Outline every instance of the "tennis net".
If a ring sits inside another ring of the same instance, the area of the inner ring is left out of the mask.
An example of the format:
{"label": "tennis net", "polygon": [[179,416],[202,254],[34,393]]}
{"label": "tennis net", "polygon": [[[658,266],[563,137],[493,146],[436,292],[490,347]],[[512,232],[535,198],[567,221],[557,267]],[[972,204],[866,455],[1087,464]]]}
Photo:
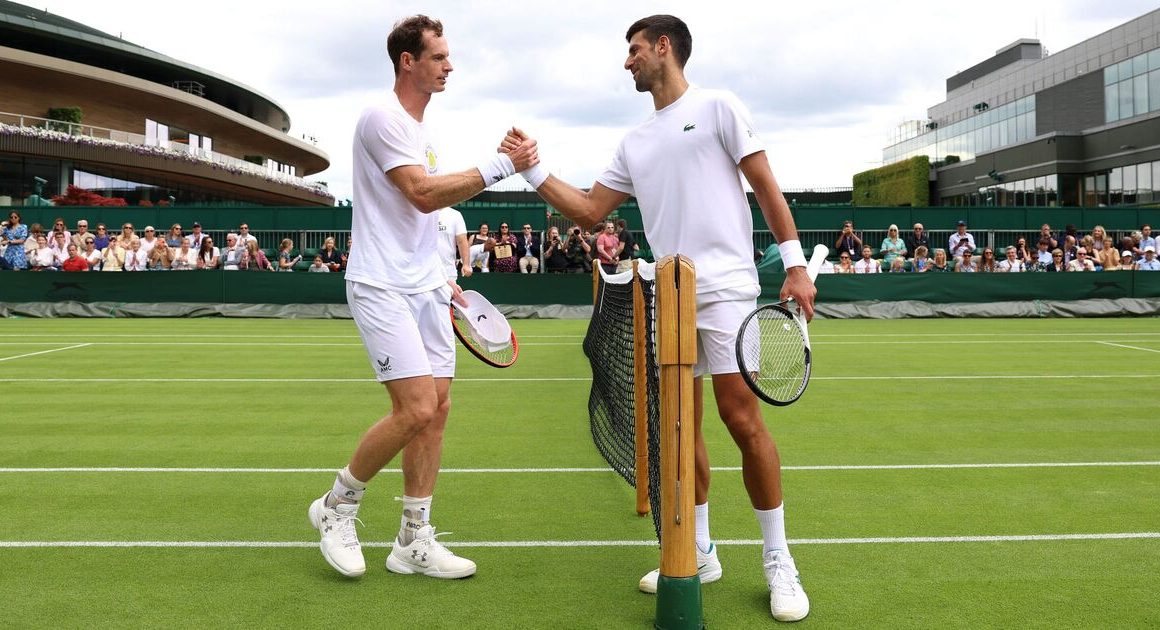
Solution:
{"label": "tennis net", "polygon": [[[636,438],[636,390],[643,387],[646,401],[648,460],[647,483],[650,509],[659,541],[660,535],[660,415],[659,370],[656,358],[654,304],[655,268],[653,264],[641,262],[635,275],[631,270],[609,276],[599,270],[592,315],[583,346],[592,368],[592,383],[588,406],[592,438],[598,450],[611,467],[633,487],[637,487]],[[637,335],[644,335],[644,382],[638,384],[635,369]],[[634,282],[639,285],[643,309],[634,309]],[[637,314],[644,311],[638,322]]]}

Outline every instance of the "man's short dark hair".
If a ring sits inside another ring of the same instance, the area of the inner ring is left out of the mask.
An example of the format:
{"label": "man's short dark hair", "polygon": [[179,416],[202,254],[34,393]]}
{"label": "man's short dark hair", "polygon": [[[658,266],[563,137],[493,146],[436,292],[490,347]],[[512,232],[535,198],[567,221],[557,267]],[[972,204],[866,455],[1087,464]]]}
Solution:
{"label": "man's short dark hair", "polygon": [[618,219],[616,223],[618,228],[623,230],[627,228],[627,224],[626,220],[622,218],[623,219]]}
{"label": "man's short dark hair", "polygon": [[691,34],[686,24],[677,17],[670,15],[654,15],[638,20],[629,27],[626,37],[626,41],[630,41],[637,32],[643,31],[644,37],[653,46],[661,36],[666,36],[673,47],[673,52],[679,66],[683,69],[691,54],[692,44]]}
{"label": "man's short dark hair", "polygon": [[424,15],[415,15],[399,21],[394,26],[387,40],[388,54],[393,64],[396,75],[399,71],[402,53],[409,53],[417,59],[424,50],[423,32],[432,31],[436,37],[441,37],[443,33],[443,27],[440,21]]}

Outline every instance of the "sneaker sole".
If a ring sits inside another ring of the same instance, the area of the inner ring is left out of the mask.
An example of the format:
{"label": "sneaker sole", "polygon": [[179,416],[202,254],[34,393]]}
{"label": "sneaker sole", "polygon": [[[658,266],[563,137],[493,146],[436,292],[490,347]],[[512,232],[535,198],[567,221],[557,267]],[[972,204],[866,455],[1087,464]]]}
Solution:
{"label": "sneaker sole", "polygon": [[803,619],[810,613],[808,608],[804,611],[782,611],[780,614],[776,613],[773,614],[773,618],[778,621],[785,622],[795,622]]}
{"label": "sneaker sole", "polygon": [[[326,549],[320,544],[320,550],[324,558],[331,567],[344,576],[349,577],[361,577],[365,572],[365,566],[362,570],[356,571],[350,571],[345,569],[340,566],[327,554]],[[320,528],[319,522],[320,518],[318,513],[321,509],[321,498],[313,502],[308,511],[308,516],[310,524],[317,532]]]}
{"label": "sneaker sole", "polygon": [[475,574],[477,569],[475,566],[457,571],[449,572],[442,572],[432,569],[425,569],[398,559],[393,555],[388,555],[386,562],[386,567],[388,571],[398,574],[409,575],[414,574],[441,579],[460,579],[469,577]]}

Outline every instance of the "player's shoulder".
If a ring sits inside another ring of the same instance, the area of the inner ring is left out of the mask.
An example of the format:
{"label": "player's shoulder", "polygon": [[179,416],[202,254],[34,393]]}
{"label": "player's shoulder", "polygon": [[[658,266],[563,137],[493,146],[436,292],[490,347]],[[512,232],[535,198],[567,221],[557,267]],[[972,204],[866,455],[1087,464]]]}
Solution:
{"label": "player's shoulder", "polygon": [[383,102],[373,104],[364,108],[359,119],[359,125],[362,126],[368,124],[378,125],[393,124],[404,124],[409,116],[397,100],[389,99]]}

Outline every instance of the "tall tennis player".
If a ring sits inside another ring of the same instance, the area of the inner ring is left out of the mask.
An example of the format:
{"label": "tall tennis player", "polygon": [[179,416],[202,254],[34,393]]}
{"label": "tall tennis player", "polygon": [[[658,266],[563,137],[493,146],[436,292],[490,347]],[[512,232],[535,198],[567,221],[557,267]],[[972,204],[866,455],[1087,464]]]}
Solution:
{"label": "tall tennis player", "polygon": [[[752,219],[741,176],[752,186],[765,219],[777,239],[787,274],[780,297],[795,299],[807,317],[812,317],[815,289],[806,272],[806,262],[791,213],[771,171],[762,142],[744,105],[730,92],[690,87],[683,70],[691,51],[692,39],[686,24],[675,16],[657,15],[638,20],[627,30],[628,56],[623,67],[631,73],[637,90],[652,94],[655,112],[624,137],[610,165],[587,192],[551,176],[541,164],[522,173],[546,202],[583,226],[601,221],[630,196],[637,196],[647,239],[656,258],[680,253],[694,259],[697,276],[698,377],[710,373],[720,415],[742,455],[743,480],[763,535],[763,568],[770,590],[770,611],[777,621],[798,621],[809,613],[809,603],[786,540],[780,466],[777,448],[763,420],[757,399],[741,377],[734,350],[735,336],[745,316],[755,308],[760,289],[753,259]],[[703,379],[695,378],[696,463],[695,524],[699,573],[702,583],[719,580],[723,571],[708,529],[710,466],[702,433]],[[500,145],[501,150],[518,151],[531,139],[519,129],[512,129]],[[642,577],[639,589],[655,593],[658,570]]]}
{"label": "tall tennis player", "polygon": [[493,154],[476,168],[449,174],[441,173],[438,152],[430,140],[424,113],[432,95],[443,91],[453,69],[441,22],[419,14],[396,23],[386,42],[395,75],[393,91],[382,104],[366,108],[358,121],[353,145],[354,189],[352,232],[354,245],[345,275],[348,304],[369,356],[372,371],[390,394],[391,410],[365,432],[346,467],[339,472],[331,489],[311,504],[308,513],[311,524],[320,532],[322,554],[330,565],[345,576],[356,577],[365,573],[365,562],[355,528],[359,506],[369,481],[402,451],[403,507],[399,531],[385,565],[391,572],[451,579],[474,575],[476,564],[453,553],[437,541],[431,521],[432,498],[439,470],[455,357],[454,341],[447,306],[458,287],[445,270],[439,251],[437,210],[472,197],[489,185],[539,162],[534,144],[523,145],[508,155]]}

